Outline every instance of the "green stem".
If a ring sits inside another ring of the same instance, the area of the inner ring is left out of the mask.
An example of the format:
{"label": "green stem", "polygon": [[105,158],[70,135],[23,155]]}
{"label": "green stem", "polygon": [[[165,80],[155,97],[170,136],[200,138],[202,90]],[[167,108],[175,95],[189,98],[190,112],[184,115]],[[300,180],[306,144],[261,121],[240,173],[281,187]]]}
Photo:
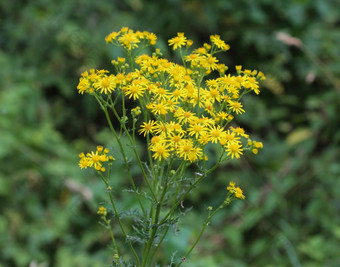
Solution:
{"label": "green stem", "polygon": [[[199,241],[202,236],[205,229],[208,225],[213,216],[221,209],[226,205],[222,204],[210,215],[209,215],[204,223],[202,228],[199,234],[194,243],[185,255],[184,258],[185,260],[188,257]],[[177,267],[181,265],[184,261],[182,260],[175,266]]]}
{"label": "green stem", "polygon": [[[137,160],[143,176],[146,183],[155,201],[156,200],[157,200],[156,196],[152,188],[148,179],[148,177],[145,171],[142,163],[135,145],[129,132],[125,125],[125,123],[121,122],[121,121],[117,112],[113,107],[112,110],[117,118],[120,122],[130,142],[134,153]],[[107,118],[108,116],[107,112],[106,110]]]}
{"label": "green stem", "polygon": [[159,220],[160,211],[163,204],[164,197],[167,191],[168,183],[167,179],[169,178],[167,177],[166,176],[166,181],[163,189],[162,194],[159,201],[157,202],[156,213],[155,217],[152,223],[152,228],[150,233],[150,237],[143,254],[142,267],[145,267],[148,260],[148,256],[158,229],[158,228],[160,224],[158,224]]}
{"label": "green stem", "polygon": [[117,141],[120,148],[120,150],[122,154],[124,162],[125,165],[128,173],[129,179],[137,198],[144,215],[146,215],[145,209],[140,198],[138,192],[137,194],[137,189],[133,180],[132,175],[129,168],[126,155],[119,137],[118,137],[116,132],[114,128],[113,127],[108,111],[106,107],[104,107],[104,111],[111,131],[115,137]]}
{"label": "green stem", "polygon": [[[112,242],[117,255],[118,255],[119,258],[119,253],[118,248],[116,244],[116,242],[113,234],[112,229],[110,222],[110,220],[107,220],[104,216],[104,221],[106,222],[107,226],[107,227],[109,230]],[[118,261],[119,266],[123,267],[123,266],[119,260]]]}
{"label": "green stem", "polygon": [[[116,218],[120,227],[122,233],[127,241],[130,248],[130,249],[134,255],[137,262],[138,266],[140,266],[140,263],[139,258],[131,243],[131,242],[128,237],[120,219],[119,214],[116,208],[113,197],[111,191],[108,191],[109,199],[110,197],[110,202],[114,212]],[[100,172],[98,172],[99,174],[108,189],[110,187],[108,183],[104,177]]]}
{"label": "green stem", "polygon": [[148,260],[149,264],[151,264],[153,259],[156,254],[156,253],[158,250],[158,249],[162,243],[167,234],[167,233],[169,229],[169,227],[167,227],[160,240],[157,246],[156,248],[155,246],[155,248]]}
{"label": "green stem", "polygon": [[173,206],[170,210],[164,217],[159,224],[161,225],[162,224],[166,221],[169,216],[171,216],[177,207],[181,202],[191,191],[196,185],[204,179],[207,175],[218,167],[220,163],[220,161],[218,161],[215,165],[199,178],[191,185],[179,199]]}

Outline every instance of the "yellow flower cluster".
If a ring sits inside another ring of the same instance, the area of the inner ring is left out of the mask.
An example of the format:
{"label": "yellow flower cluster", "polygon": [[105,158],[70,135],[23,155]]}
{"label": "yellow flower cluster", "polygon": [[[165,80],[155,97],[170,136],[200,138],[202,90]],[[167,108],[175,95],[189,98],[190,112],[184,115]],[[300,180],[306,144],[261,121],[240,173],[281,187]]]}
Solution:
{"label": "yellow flower cluster", "polygon": [[97,148],[96,152],[92,151],[91,152],[86,154],[82,153],[79,154],[80,161],[79,162],[79,166],[82,170],[83,168],[87,169],[89,167],[93,168],[98,171],[105,172],[106,168],[101,165],[105,162],[106,162],[114,160],[115,159],[111,156],[107,156],[108,152],[109,154],[109,149],[105,148],[102,146],[97,146]]}
{"label": "yellow flower cluster", "polygon": [[241,188],[237,187],[235,187],[235,183],[234,182],[230,182],[228,188],[227,186],[227,191],[234,196],[239,199],[245,199],[245,195],[244,197],[243,192]]}
{"label": "yellow flower cluster", "polygon": [[155,45],[156,43],[157,38],[155,34],[146,31],[142,32],[139,31],[135,32],[127,27],[123,27],[119,32],[113,32],[108,35],[105,39],[107,43],[111,43],[116,45],[121,46],[129,50],[132,50],[138,48],[140,43],[145,40],[144,46],[149,44],[151,45]]}
{"label": "yellow flower cluster", "polygon": [[[113,98],[123,94],[130,99],[138,100],[140,109],[133,109],[132,116],[138,116],[141,110],[146,120],[142,123],[139,131],[141,135],[150,137],[149,150],[153,152],[153,158],[157,160],[166,160],[170,158],[179,158],[192,162],[206,158],[204,150],[205,146],[210,143],[220,145],[225,151],[228,158],[240,158],[244,150],[252,150],[255,155],[262,146],[259,142],[252,141],[242,128],[230,126],[235,116],[244,113],[241,97],[245,94],[251,92],[259,93],[259,81],[265,79],[263,73],[255,70],[242,70],[242,66],[236,66],[236,75],[224,74],[228,67],[220,63],[214,54],[222,51],[226,51],[230,48],[218,35],[214,35],[210,37],[211,43],[204,45],[183,56],[183,66],[169,61],[161,57],[159,50],[151,55],[143,54],[137,57],[131,58],[129,62],[133,63],[130,73],[123,66],[126,60],[113,61],[116,68],[116,74],[111,74],[105,70],[92,70],[83,73],[77,88],[80,94],[87,93],[98,96],[103,99],[108,98],[103,103],[114,103]],[[131,55],[131,50],[138,48],[141,41],[145,41],[145,45],[153,45],[156,41],[156,35],[146,32],[135,32],[127,28],[123,28],[118,32],[114,32],[106,37],[106,41],[122,47]],[[192,45],[192,41],[187,39],[182,32],[168,41],[170,45],[179,50],[184,46],[188,47]],[[218,71],[220,77],[213,79],[205,79],[211,71]],[[82,167],[87,167],[88,157],[83,157]],[[95,163],[93,159],[88,161],[98,169],[100,160]]]}
{"label": "yellow flower cluster", "polygon": [[101,206],[98,208],[97,214],[105,216],[107,215],[107,209],[105,207]]}

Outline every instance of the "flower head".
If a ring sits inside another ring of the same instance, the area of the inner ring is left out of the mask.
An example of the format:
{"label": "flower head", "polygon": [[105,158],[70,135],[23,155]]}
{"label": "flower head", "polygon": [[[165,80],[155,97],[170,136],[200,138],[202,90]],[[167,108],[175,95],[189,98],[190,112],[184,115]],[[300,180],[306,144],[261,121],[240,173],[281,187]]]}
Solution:
{"label": "flower head", "polygon": [[187,39],[184,35],[184,33],[177,33],[177,36],[173,38],[168,40],[169,45],[173,46],[173,50],[177,50],[175,49],[180,48],[186,44]]}
{"label": "flower head", "polygon": [[241,188],[237,187],[235,187],[235,183],[233,182],[229,182],[229,185],[227,187],[227,191],[232,195],[239,199],[245,199],[245,197]]}

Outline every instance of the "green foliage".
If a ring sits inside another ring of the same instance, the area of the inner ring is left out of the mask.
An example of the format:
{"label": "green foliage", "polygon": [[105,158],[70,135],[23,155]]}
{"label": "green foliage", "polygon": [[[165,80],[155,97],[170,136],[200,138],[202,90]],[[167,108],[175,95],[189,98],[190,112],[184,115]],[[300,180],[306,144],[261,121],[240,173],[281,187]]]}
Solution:
{"label": "green foliage", "polygon": [[[1,1],[0,6],[0,134],[0,266],[23,267],[35,262],[40,266],[108,266],[111,262],[105,249],[110,240],[97,222],[96,207],[101,200],[102,184],[92,174],[84,178],[77,166],[77,154],[87,149],[89,143],[105,143],[107,133],[101,130],[105,123],[98,115],[96,103],[90,98],[77,96],[75,88],[80,74],[84,69],[105,67],[108,58],[116,56],[104,43],[104,36],[124,25],[137,29],[153,31],[159,38],[158,45],[162,46],[180,30],[190,37],[206,41],[210,34],[217,33],[232,46],[228,58],[231,66],[245,62],[245,66],[262,70],[268,78],[260,98],[247,97],[245,105],[250,112],[239,121],[243,126],[258,134],[265,146],[260,155],[220,168],[198,193],[190,196],[184,203],[185,207],[194,207],[181,224],[180,238],[172,238],[173,232],[167,236],[168,242],[163,249],[164,258],[170,259],[173,248],[178,248],[178,258],[193,241],[200,226],[196,214],[219,202],[227,179],[233,179],[245,189],[247,201],[221,213],[206,234],[196,253],[187,262],[189,266],[339,266],[340,226],[339,208],[340,168],[340,132],[338,118],[340,104],[339,87],[325,73],[339,78],[339,2],[326,0],[234,1],[215,0],[207,1],[181,0],[151,1],[61,1],[55,2],[40,0],[23,3],[16,1]],[[127,177],[117,164],[114,192],[120,196],[119,208],[135,206],[128,192],[119,192]],[[309,53],[276,40],[276,34],[283,31],[299,38],[308,48]],[[114,144],[107,141],[109,147],[114,149]]]}

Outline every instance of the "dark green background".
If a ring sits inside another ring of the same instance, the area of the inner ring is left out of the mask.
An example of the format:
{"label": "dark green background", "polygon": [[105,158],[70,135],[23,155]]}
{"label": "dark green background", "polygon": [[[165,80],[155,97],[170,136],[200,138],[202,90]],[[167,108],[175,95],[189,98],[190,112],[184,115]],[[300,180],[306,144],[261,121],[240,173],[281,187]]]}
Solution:
{"label": "dark green background", "polygon": [[[185,1],[175,0],[77,1],[59,0],[13,1],[0,1],[0,267],[48,267],[87,267],[106,266],[110,265],[109,236],[99,224],[96,209],[105,198],[105,187],[91,171],[81,171],[77,166],[79,152],[93,150],[97,144],[107,145],[115,152],[115,145],[106,128],[105,118],[92,97],[77,95],[76,86],[81,72],[90,68],[110,68],[110,60],[118,55],[112,46],[105,44],[104,37],[112,31],[117,31],[123,26],[154,32],[158,37],[158,45],[167,57],[174,55],[166,48],[167,40],[182,31],[198,45],[209,40],[210,34],[219,34],[232,48],[220,59],[232,69],[237,65],[263,71],[267,76],[260,95],[244,98],[246,113],[237,120],[251,135],[264,143],[264,148],[257,156],[249,155],[221,167],[184,203],[193,210],[180,222],[181,230],[179,236],[170,235],[160,257],[167,260],[176,248],[178,257],[193,240],[199,229],[198,221],[204,221],[206,206],[216,206],[223,201],[227,181],[234,180],[245,190],[246,201],[236,202],[218,214],[186,266],[202,267],[285,266],[340,266],[340,118],[340,33],[339,2],[330,0],[261,0],[257,1],[235,0]],[[116,164],[114,188],[121,209],[135,207],[131,196],[120,189],[127,185],[126,176]],[[278,32],[285,32],[300,39],[308,49],[304,50],[280,42],[276,37]]]}

